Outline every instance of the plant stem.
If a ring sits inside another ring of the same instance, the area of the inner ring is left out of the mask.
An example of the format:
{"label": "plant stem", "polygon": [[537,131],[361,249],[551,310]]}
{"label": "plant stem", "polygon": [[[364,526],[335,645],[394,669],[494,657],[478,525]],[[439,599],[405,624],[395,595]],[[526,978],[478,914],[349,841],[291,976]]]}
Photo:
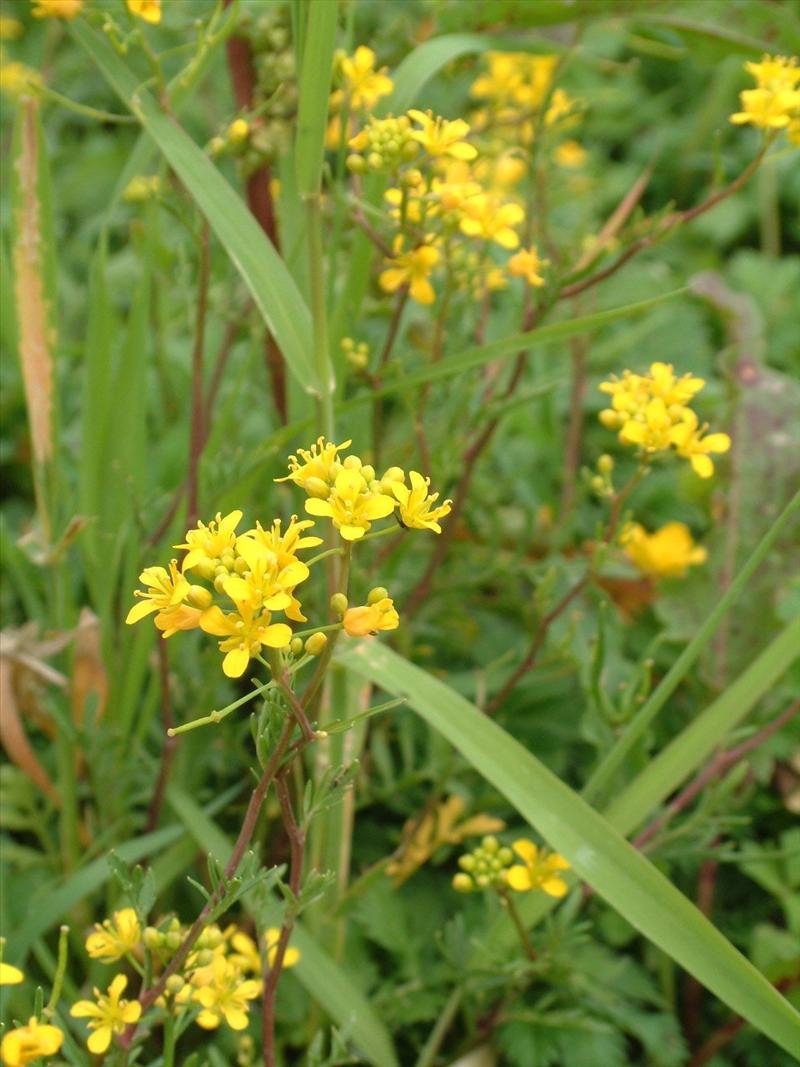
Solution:
{"label": "plant stem", "polygon": [[452,992],[429,1035],[427,1040],[416,1062],[416,1067],[433,1067],[440,1048],[455,1018],[464,995],[463,989],[458,985]]}
{"label": "plant stem", "polygon": [[192,400],[187,487],[187,527],[194,527],[198,517],[198,481],[199,463],[205,438],[204,424],[203,367],[210,270],[210,231],[208,222],[203,222],[199,244],[198,291],[194,343],[192,353]]}
{"label": "plant stem", "polygon": [[174,1018],[170,1012],[167,1012],[164,1022],[163,1051],[162,1067],[174,1067],[175,1057],[176,1031]]}
{"label": "plant stem", "polygon": [[334,439],[334,417],[333,396],[335,385],[330,359],[325,295],[324,260],[322,232],[322,215],[319,195],[312,195],[306,199],[306,214],[309,260],[310,290],[310,302],[313,329],[314,359],[319,391],[317,399],[317,424],[319,433],[329,441]]}
{"label": "plant stem", "polygon": [[69,925],[60,925],[59,934],[57,964],[50,997],[43,1013],[48,1018],[53,1016],[60,998],[67,966]]}
{"label": "plant stem", "polygon": [[536,960],[537,955],[530,941],[525,927],[518,910],[511,897],[507,891],[503,890],[498,892],[506,907],[514,925],[524,951],[531,961]]}

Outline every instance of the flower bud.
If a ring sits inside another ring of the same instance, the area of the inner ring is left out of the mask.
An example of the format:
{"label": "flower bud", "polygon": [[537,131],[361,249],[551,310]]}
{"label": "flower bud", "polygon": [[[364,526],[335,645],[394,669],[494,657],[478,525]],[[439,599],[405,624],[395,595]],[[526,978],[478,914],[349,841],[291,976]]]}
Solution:
{"label": "flower bud", "polygon": [[342,616],[348,610],[349,602],[347,596],[341,592],[335,594],[331,597],[330,604],[331,610],[338,615]]}
{"label": "flower bud", "polygon": [[213,560],[205,558],[199,561],[192,569],[200,577],[208,581],[213,581],[216,573],[216,566]]}
{"label": "flower bud", "polygon": [[164,936],[164,943],[170,951],[175,951],[180,946],[182,939],[181,935],[179,931],[171,931]]}
{"label": "flower bud", "polygon": [[294,637],[290,643],[290,651],[292,655],[297,656],[301,654],[303,650],[303,642],[302,638]]}
{"label": "flower bud", "polygon": [[611,409],[604,409],[599,414],[599,420],[606,429],[613,430],[617,430],[621,427],[623,420],[623,416],[618,412]]}
{"label": "flower bud", "polygon": [[163,936],[156,928],[149,926],[144,929],[143,939],[145,947],[151,951],[156,951],[162,946]]}
{"label": "flower bud", "polygon": [[377,152],[372,151],[367,155],[366,162],[367,166],[372,170],[379,171],[383,166],[383,157]]}
{"label": "flower bud", "polygon": [[487,835],[482,840],[482,846],[485,851],[491,854],[496,853],[499,849],[499,843],[497,839],[494,835]]}
{"label": "flower bud", "polygon": [[305,643],[305,649],[306,653],[312,656],[319,656],[325,648],[328,642],[327,634],[320,632],[316,632],[309,637]]}
{"label": "flower bud", "polygon": [[602,474],[609,474],[614,468],[614,460],[609,454],[603,454],[598,459],[597,466],[598,471]]}
{"label": "flower bud", "polygon": [[607,488],[606,483],[602,476],[598,475],[594,475],[590,481],[591,490],[599,495],[605,493]]}
{"label": "flower bud", "polygon": [[507,866],[513,863],[514,857],[513,851],[508,847],[502,847],[498,853],[498,858],[503,865]]}
{"label": "flower bud", "polygon": [[307,494],[310,496],[321,499],[327,499],[330,495],[331,490],[329,485],[323,479],[316,477],[310,477],[304,481],[303,485]]}
{"label": "flower bud", "polygon": [[228,577],[227,573],[223,568],[222,573],[218,573],[214,580],[214,587],[217,593],[221,595],[224,594],[224,590],[223,586]]}
{"label": "flower bud", "polygon": [[346,159],[346,167],[351,173],[358,174],[364,174],[367,168],[366,162],[361,155],[355,154],[348,155]]}
{"label": "flower bud", "polygon": [[367,603],[371,605],[375,604],[389,596],[388,590],[384,587],[374,587],[369,593],[367,599]]}
{"label": "flower bud", "polygon": [[190,605],[203,611],[211,605],[213,597],[210,591],[203,586],[195,585],[191,585],[189,591],[187,600]]}
{"label": "flower bud", "polygon": [[400,467],[394,466],[387,469],[383,476],[383,482],[403,482],[405,479],[405,473]]}
{"label": "flower bud", "polygon": [[242,145],[247,139],[249,135],[250,129],[248,122],[244,118],[239,118],[233,121],[228,128],[227,134],[228,142],[233,145],[238,146]]}
{"label": "flower bud", "polygon": [[356,471],[360,471],[362,467],[362,460],[356,455],[348,455],[343,462],[343,467],[346,469]]}
{"label": "flower bud", "polygon": [[475,857],[469,853],[461,856],[458,860],[459,865],[465,872],[471,872],[475,867],[476,862]]}
{"label": "flower bud", "polygon": [[367,483],[371,483],[375,478],[375,471],[373,465],[366,464],[361,466],[361,473]]}
{"label": "flower bud", "polygon": [[474,884],[472,879],[469,874],[461,872],[454,875],[452,882],[452,885],[455,890],[459,892],[466,893],[472,892],[474,888]]}
{"label": "flower bud", "polygon": [[239,557],[234,562],[233,568],[235,572],[241,576],[250,568],[247,562],[243,557]]}
{"label": "flower bud", "polygon": [[173,974],[166,980],[166,990],[173,995],[179,993],[183,987],[185,983],[184,979],[179,974]]}

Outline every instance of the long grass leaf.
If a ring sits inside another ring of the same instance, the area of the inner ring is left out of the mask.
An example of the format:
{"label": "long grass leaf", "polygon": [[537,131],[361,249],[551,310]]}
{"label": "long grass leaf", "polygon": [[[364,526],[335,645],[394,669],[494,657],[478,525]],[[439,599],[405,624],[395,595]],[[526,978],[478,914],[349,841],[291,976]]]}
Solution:
{"label": "long grass leaf", "polygon": [[319,194],[324,152],[338,12],[338,0],[327,0],[327,3],[314,3],[309,6],[299,90],[299,103],[296,144],[296,177],[298,192],[302,198]]}
{"label": "long grass leaf", "polygon": [[306,391],[318,392],[315,370],[311,358],[311,325],[309,311],[284,263],[267,237],[255,223],[247,207],[204,153],[178,124],[163,112],[149,93],[142,89],[135,75],[117,55],[105,39],[83,21],[78,20],[70,24],[70,32],[155,142],[172,168],[190,193],[243,278],[291,370]]}
{"label": "long grass leaf", "polygon": [[625,918],[727,1004],[783,1048],[793,1053],[800,1045],[800,1015],[736,949],[642,854],[635,849],[600,815],[498,725],[453,690],[376,641],[366,641],[338,655],[345,666],[397,696],[403,696],[415,711],[458,749],[468,762],[505,796],[518,812],[541,833],[549,845],[567,857],[577,874],[585,880]]}

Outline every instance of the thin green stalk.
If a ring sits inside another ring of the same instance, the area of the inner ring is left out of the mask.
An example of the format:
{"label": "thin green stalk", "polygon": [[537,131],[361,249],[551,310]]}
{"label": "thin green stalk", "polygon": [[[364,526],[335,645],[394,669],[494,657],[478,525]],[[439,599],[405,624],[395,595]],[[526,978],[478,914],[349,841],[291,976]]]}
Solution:
{"label": "thin green stalk", "polygon": [[47,1005],[44,1010],[44,1016],[52,1017],[60,998],[66,972],[68,949],[69,926],[61,925],[59,929],[58,954],[56,968],[50,997]]}
{"label": "thin green stalk", "polygon": [[306,201],[307,232],[309,253],[310,290],[314,353],[314,362],[320,393],[317,399],[317,424],[319,432],[331,442],[334,438],[334,418],[333,393],[335,385],[329,350],[327,311],[325,298],[324,261],[322,230],[322,216],[319,195],[312,195]]}
{"label": "thin green stalk", "polygon": [[440,1048],[453,1022],[460,1007],[464,993],[461,987],[457,986],[452,992],[433,1028],[416,1062],[416,1067],[433,1067]]}
{"label": "thin green stalk", "polygon": [[606,791],[625,761],[703,651],[725,614],[736,601],[751,577],[765,559],[775,542],[794,516],[800,512],[800,490],[792,499],[761,540],[742,569],[710,613],[703,624],[615,744],[593,773],[583,790],[584,798],[594,800]]}
{"label": "thin green stalk", "polygon": [[177,1035],[175,1025],[175,1020],[171,1013],[167,1012],[164,1020],[163,1053],[162,1067],[174,1067],[175,1061],[175,1048]]}

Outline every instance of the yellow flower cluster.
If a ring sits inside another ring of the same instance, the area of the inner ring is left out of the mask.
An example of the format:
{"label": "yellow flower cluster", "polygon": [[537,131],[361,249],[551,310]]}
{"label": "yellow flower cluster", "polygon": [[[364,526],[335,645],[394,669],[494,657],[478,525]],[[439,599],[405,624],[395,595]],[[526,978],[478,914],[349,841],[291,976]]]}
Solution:
{"label": "yellow flower cluster", "polygon": [[160,23],[162,15],[162,0],[126,0],[127,7],[130,13],[135,16],[150,24],[156,25]]}
{"label": "yellow flower cluster", "polygon": [[[558,899],[566,894],[568,887],[561,873],[569,868],[569,864],[562,856],[539,848],[529,839],[518,839],[510,848],[501,845],[492,834],[483,839],[478,848],[460,857],[458,862],[461,871],[453,877],[453,888],[460,892],[490,889],[502,891],[508,887],[518,892],[541,891]],[[514,864],[514,853],[523,863]]]}
{"label": "yellow flower cluster", "polygon": [[469,837],[485,835],[481,848],[498,850],[499,846],[492,833],[503,829],[505,824],[495,817],[483,813],[464,818],[465,802],[459,795],[452,795],[431,810],[426,810],[422,816],[409,819],[404,826],[401,844],[386,869],[387,875],[393,879],[395,887],[399,887],[442,846],[458,844]]}
{"label": "yellow flower cluster", "polygon": [[705,384],[703,379],[686,374],[679,378],[675,375],[672,365],[655,361],[646,375],[638,375],[626,369],[621,379],[614,376],[599,386],[600,390],[611,397],[611,407],[600,412],[600,421],[607,429],[618,431],[619,440],[624,444],[635,446],[644,457],[674,449],[679,455],[689,460],[694,471],[702,478],[710,477],[714,470],[710,454],[727,452],[731,443],[729,436],[723,433],[706,434],[707,425],[701,426],[696,414],[689,405]]}
{"label": "yellow flower cluster", "polygon": [[620,535],[620,543],[629,559],[639,571],[646,575],[658,578],[681,578],[685,576],[689,567],[704,563],[708,554],[704,547],[695,544],[687,526],[680,522],[669,522],[650,535],[641,524],[631,522],[625,525]]}
{"label": "yellow flower cluster", "polygon": [[[336,74],[340,87],[332,92],[329,103],[329,111],[331,115],[326,134],[326,146],[334,152],[339,148],[343,136],[342,113],[346,108],[350,113],[372,110],[381,98],[390,94],[394,87],[386,67],[375,70],[376,54],[368,46],[358,46],[352,56],[340,53],[337,60]],[[351,132],[352,123],[348,122],[347,135]]]}
{"label": "yellow flower cluster", "polygon": [[344,540],[350,543],[359,540],[370,530],[373,521],[395,514],[400,525],[408,529],[426,529],[441,533],[439,520],[450,512],[451,501],[447,500],[437,506],[439,493],[429,493],[429,480],[414,470],[407,475],[411,486],[406,484],[406,473],[398,467],[390,467],[379,480],[374,469],[354,454],[341,458],[338,454],[351,446],[349,440],[340,444],[326,443],[322,437],[308,449],[299,449],[297,456],[290,457],[290,474],[276,481],[291,480],[307,493],[305,508],[310,515],[329,518]]}
{"label": "yellow flower cluster", "polygon": [[77,17],[82,11],[84,4],[84,0],[32,0],[32,16],[37,19],[48,18],[58,18],[69,21]]}
{"label": "yellow flower cluster", "polygon": [[793,144],[800,144],[800,68],[797,57],[769,56],[764,55],[759,63],[749,62],[745,64],[745,69],[755,80],[757,88],[743,91],[740,95],[741,110],[730,117],[734,124],[750,124],[765,130],[785,130]]}

